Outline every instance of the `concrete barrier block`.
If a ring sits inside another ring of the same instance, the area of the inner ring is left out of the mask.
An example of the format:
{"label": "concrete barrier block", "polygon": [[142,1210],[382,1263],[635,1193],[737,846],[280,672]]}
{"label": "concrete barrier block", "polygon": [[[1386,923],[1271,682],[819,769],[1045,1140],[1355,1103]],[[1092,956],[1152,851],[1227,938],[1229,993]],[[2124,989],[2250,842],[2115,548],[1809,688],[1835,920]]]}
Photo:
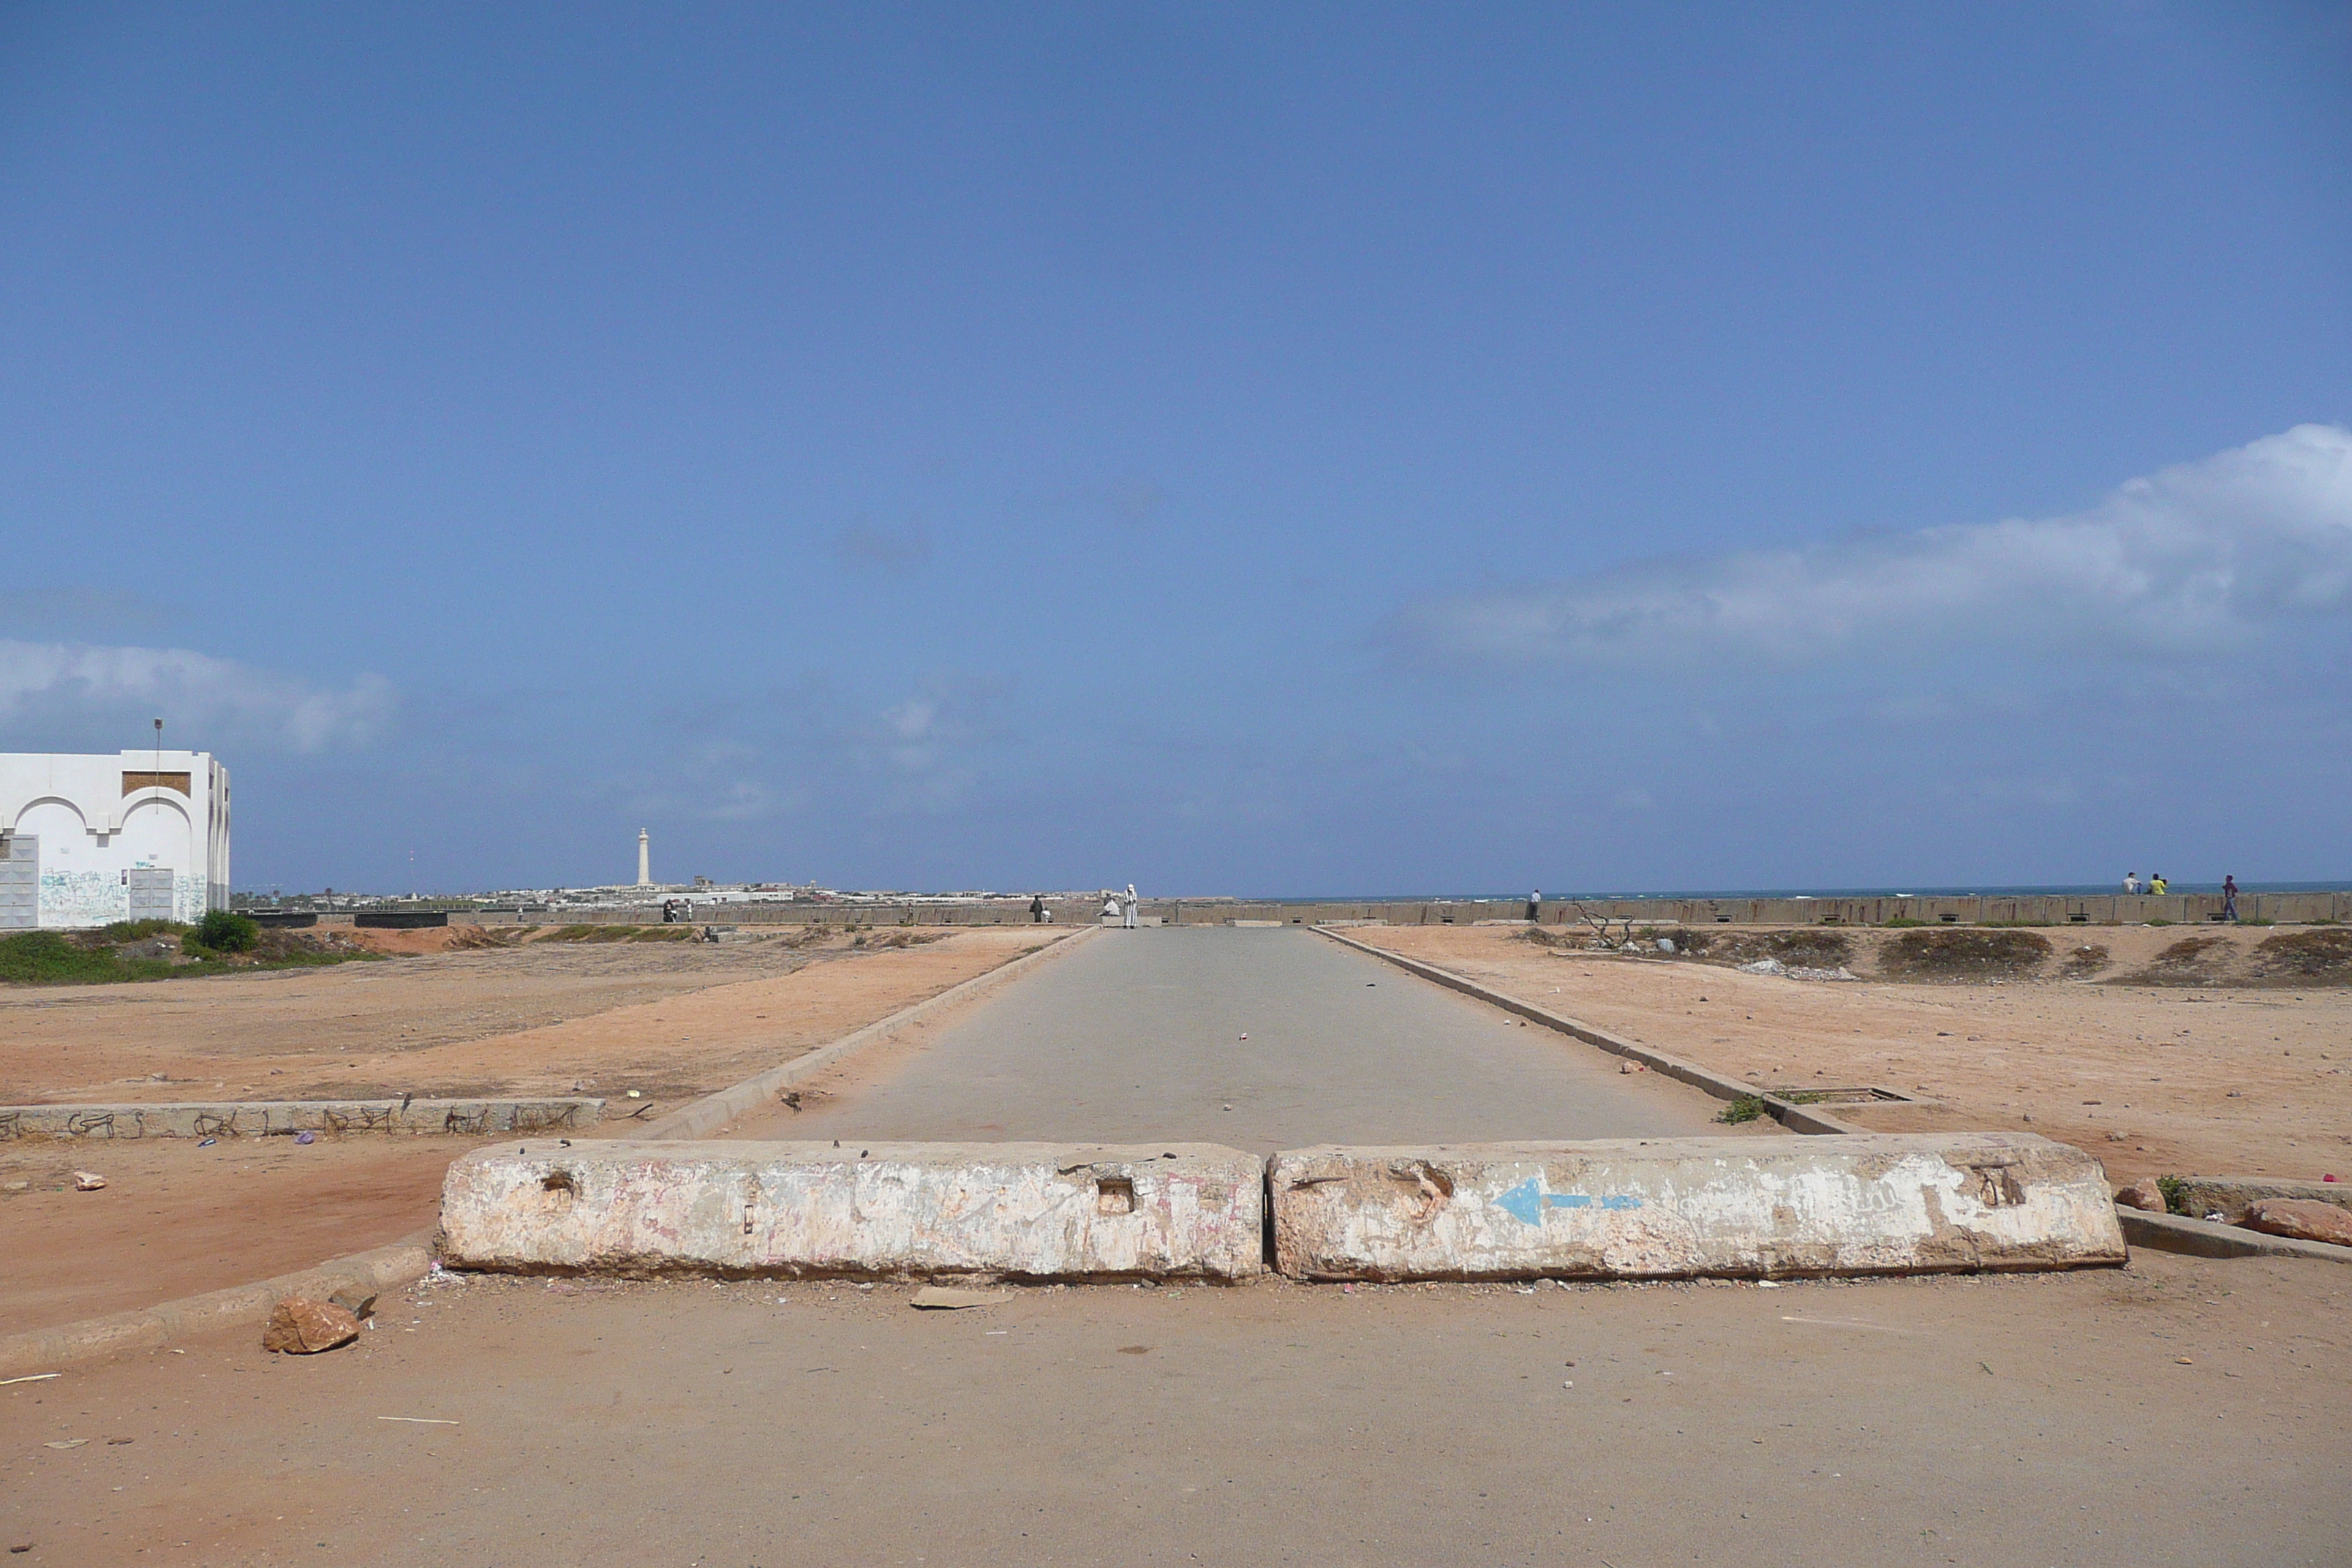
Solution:
{"label": "concrete barrier block", "polygon": [[1117,1148],[1035,1144],[600,1142],[564,1148],[552,1143],[478,1151],[453,1163],[444,1184],[441,1254],[450,1267],[512,1271],[877,1277],[993,1276],[1010,1279],[1244,1279],[1263,1271],[1263,1162],[1221,1146],[1184,1143]]}
{"label": "concrete barrier block", "polygon": [[1778,1140],[1692,1138],[1391,1148],[1322,1147],[1276,1154],[1269,1175],[1276,1268],[1292,1277],[1319,1279],[1760,1277],[2060,1268],[2125,1262],[2126,1247],[2100,1165],[2084,1152],[2027,1134],[1846,1134]]}

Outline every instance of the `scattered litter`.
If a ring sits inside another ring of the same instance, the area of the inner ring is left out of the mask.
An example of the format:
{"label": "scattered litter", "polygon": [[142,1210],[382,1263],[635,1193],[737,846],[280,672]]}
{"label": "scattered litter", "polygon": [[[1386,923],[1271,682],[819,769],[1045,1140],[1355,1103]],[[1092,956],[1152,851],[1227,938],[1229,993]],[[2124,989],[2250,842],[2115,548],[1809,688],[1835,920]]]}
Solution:
{"label": "scattered litter", "polygon": [[59,1377],[61,1373],[52,1372],[36,1374],[29,1374],[4,1379],[0,1379],[0,1386],[22,1383],[48,1380]]}
{"label": "scattered litter", "polygon": [[1739,973],[1789,978],[1805,981],[1854,981],[1859,978],[1843,965],[1832,969],[1787,965],[1776,959],[1767,957],[1736,966]]}
{"label": "scattered litter", "polygon": [[463,1423],[455,1419],[413,1417],[392,1415],[378,1415],[375,1420],[415,1424],[441,1425],[458,1425]]}
{"label": "scattered litter", "polygon": [[76,1191],[93,1191],[104,1188],[108,1185],[107,1179],[102,1175],[89,1171],[77,1171],[73,1172],[73,1180]]}
{"label": "scattered litter", "polygon": [[626,1097],[630,1099],[638,1099],[642,1098],[642,1094],[640,1090],[635,1089],[630,1089],[626,1091]]}
{"label": "scattered litter", "polygon": [[2192,1358],[2183,1356],[2176,1359],[2176,1364],[2189,1365],[2194,1364]]}
{"label": "scattered litter", "polygon": [[329,1297],[330,1302],[350,1312],[355,1320],[365,1321],[372,1317],[378,1297],[377,1293],[347,1289],[334,1293]]}
{"label": "scattered litter", "polygon": [[307,1130],[300,1132],[296,1136],[295,1141],[298,1144],[308,1145],[314,1143],[316,1140],[316,1133]]}
{"label": "scattered litter", "polygon": [[136,1440],[130,1437],[113,1437],[107,1440],[107,1446],[130,1446]]}
{"label": "scattered litter", "polygon": [[1628,1059],[1621,1062],[1620,1074],[1633,1074],[1647,1071],[1646,1064]]}
{"label": "scattered litter", "polygon": [[195,1146],[199,1148],[210,1147],[218,1142],[216,1139],[208,1137],[199,1141]]}
{"label": "scattered litter", "polygon": [[89,1440],[85,1438],[50,1441],[44,1445],[52,1449],[70,1449],[84,1446]]}
{"label": "scattered litter", "polygon": [[1781,1288],[1780,1282],[1767,1279],[1756,1281],[1758,1289],[1777,1289]]}

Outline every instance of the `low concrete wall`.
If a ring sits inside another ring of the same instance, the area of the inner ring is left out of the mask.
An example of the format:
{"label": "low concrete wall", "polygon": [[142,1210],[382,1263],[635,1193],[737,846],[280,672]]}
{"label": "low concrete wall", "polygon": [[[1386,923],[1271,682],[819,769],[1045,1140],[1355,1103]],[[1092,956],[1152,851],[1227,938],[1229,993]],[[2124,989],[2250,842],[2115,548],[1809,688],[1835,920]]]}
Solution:
{"label": "low concrete wall", "polygon": [[603,1119],[603,1099],[436,1100],[0,1106],[0,1142],[27,1138],[114,1139],[276,1136],[300,1132],[478,1135],[494,1133],[541,1133],[591,1127]]}
{"label": "low concrete wall", "polygon": [[1790,1142],[1722,1139],[1634,1140],[1395,1148],[1318,1148],[1276,1154],[1268,1173],[1276,1268],[1285,1274],[1313,1279],[1758,1277],[2055,1268],[2126,1261],[2125,1242],[2100,1165],[2084,1152],[2027,1134],[1827,1135]]}
{"label": "low concrete wall", "polygon": [[1036,1144],[600,1142],[478,1151],[453,1163],[445,1183],[440,1254],[451,1267],[509,1271],[876,1277],[989,1276],[1009,1279],[1247,1279],[1263,1271],[1263,1167],[1257,1157],[1207,1144],[1116,1148]]}
{"label": "low concrete wall", "polygon": [[[2220,894],[1816,898],[1545,900],[1539,910],[1540,923],[1550,926],[1580,924],[1579,908],[1593,916],[1661,925],[1880,925],[1896,919],[1927,923],[2017,922],[2047,926],[2211,922],[2222,914]],[[1139,904],[1139,914],[1167,925],[1462,924],[1524,920],[1524,899],[1281,901],[1146,899]],[[965,903],[730,902],[689,898],[697,925],[1017,925],[1030,922],[1026,899]],[[2352,921],[2352,891],[2242,894],[2241,917],[2288,924]],[[586,910],[454,911],[455,922],[567,924],[660,924],[657,900],[645,904]],[[1055,921],[1062,926],[1096,924],[1101,915],[1099,900],[1049,900]]]}

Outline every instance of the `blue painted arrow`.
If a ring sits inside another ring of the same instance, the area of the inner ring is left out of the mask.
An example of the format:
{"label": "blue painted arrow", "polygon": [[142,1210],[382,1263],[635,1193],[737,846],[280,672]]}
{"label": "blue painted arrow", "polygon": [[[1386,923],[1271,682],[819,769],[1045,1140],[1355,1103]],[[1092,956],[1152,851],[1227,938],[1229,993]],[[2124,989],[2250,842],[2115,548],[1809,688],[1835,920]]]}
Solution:
{"label": "blue painted arrow", "polygon": [[1539,1178],[1529,1178],[1499,1196],[1495,1202],[1502,1208],[1528,1225],[1539,1225],[1543,1211],[1548,1208],[1586,1208],[1597,1205],[1604,1210],[1623,1210],[1642,1206],[1641,1198],[1612,1194],[1597,1199],[1582,1194],[1549,1194],[1542,1192]]}

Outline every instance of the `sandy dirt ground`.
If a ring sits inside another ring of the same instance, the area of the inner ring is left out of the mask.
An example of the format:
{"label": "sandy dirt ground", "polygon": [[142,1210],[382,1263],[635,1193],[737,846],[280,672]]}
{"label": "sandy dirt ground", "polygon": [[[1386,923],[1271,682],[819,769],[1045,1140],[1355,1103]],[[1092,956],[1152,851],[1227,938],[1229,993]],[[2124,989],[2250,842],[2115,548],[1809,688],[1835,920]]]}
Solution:
{"label": "sandy dirt ground", "polygon": [[[731,952],[723,945],[493,951],[329,969],[99,988],[103,994],[13,991],[0,996],[0,1060],[11,1075],[44,1075],[47,1093],[25,1094],[25,1076],[5,1080],[25,1099],[167,1100],[257,1093],[281,1099],[375,1093],[542,1093],[583,1086],[625,1106],[667,1110],[825,1043],[1018,955],[1038,938],[979,930],[907,949],[835,949],[829,958]],[[352,1136],[298,1145],[289,1139],[66,1141],[29,1139],[0,1146],[0,1333],[41,1327],[264,1279],[393,1240],[435,1223],[446,1165],[481,1140]],[[466,1027],[496,1026],[529,1010],[563,1021],[469,1038]],[[90,1071],[168,1070],[170,1084],[137,1076],[76,1087]],[[77,1168],[103,1173],[109,1185],[88,1194],[72,1189]],[[383,1040],[412,1020],[416,1042],[384,1047]]]}
{"label": "sandy dirt ground", "polygon": [[447,952],[325,968],[92,987],[18,987],[0,990],[0,1102],[162,1101],[209,1099],[592,1094],[672,1100],[709,1092],[1007,960],[1042,940],[1018,929],[981,929],[897,949],[897,931],[793,946],[782,938],[738,943],[555,943]]}
{"label": "sandy dirt ground", "polygon": [[[1714,963],[1556,952],[1499,927],[1357,928],[1349,936],[1464,973],[1505,993],[1725,1073],[1777,1088],[1877,1084],[1944,1102],[1941,1110],[1827,1108],[1858,1124],[1886,1131],[1993,1127],[2032,1131],[2091,1150],[2117,1184],[2148,1174],[2227,1173],[2352,1179],[2352,986],[2210,986],[2031,978],[1997,983],[1802,980],[1744,973]],[[2109,973],[2139,974],[2184,937],[2180,928],[2045,931],[2063,953],[2079,940],[2110,948]],[[2247,947],[2273,932],[2197,931]],[[1873,949],[1895,933],[1856,932]]]}
{"label": "sandy dirt ground", "polygon": [[2319,1263],[2138,1256],[2129,1268],[2059,1276],[1678,1286],[1027,1289],[980,1311],[914,1312],[907,1289],[470,1279],[392,1292],[357,1345],[314,1358],[268,1357],[247,1330],[0,1389],[0,1541],[27,1564],[551,1563],[604,1565],[1316,1563],[1968,1565],[2340,1564],[2352,1530],[2352,1270]]}
{"label": "sandy dirt ground", "polygon": [[[0,1145],[0,1253],[13,1261],[0,1275],[0,1333],[47,1327],[292,1272],[347,1253],[390,1241],[436,1224],[442,1176],[451,1160],[486,1141],[421,1136],[397,1139],[326,1138],[306,1147],[286,1138],[227,1140],[201,1150],[186,1140],[154,1140],[97,1145],[37,1139]],[[75,1192],[71,1173],[82,1168],[102,1173],[109,1184],[98,1192]]]}

